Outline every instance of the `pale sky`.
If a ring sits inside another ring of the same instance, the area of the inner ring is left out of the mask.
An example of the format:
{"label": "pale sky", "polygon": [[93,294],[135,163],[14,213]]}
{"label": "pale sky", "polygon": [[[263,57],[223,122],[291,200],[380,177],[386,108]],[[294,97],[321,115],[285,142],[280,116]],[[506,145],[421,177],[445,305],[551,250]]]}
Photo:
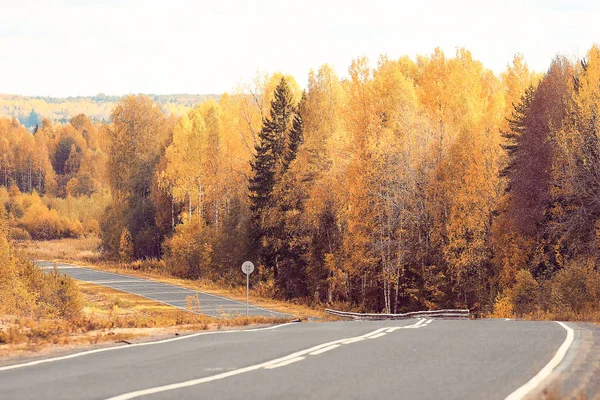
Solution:
{"label": "pale sky", "polygon": [[381,53],[393,59],[404,55],[431,54],[435,47],[441,47],[449,57],[454,55],[456,47],[465,47],[487,67],[498,73],[503,71],[516,53],[522,53],[530,67],[544,72],[557,52],[573,58],[582,58],[593,43],[600,43],[600,1],[524,0],[493,1],[307,0],[222,0],[204,1],[164,0],[0,0],[0,93],[62,97],[79,95],[144,93],[165,94],[176,93],[219,94],[233,89],[239,82],[250,82],[257,72],[280,72],[293,75],[302,87],[306,85],[308,72],[325,63],[331,64],[340,76],[344,77],[352,59],[362,55],[368,56],[374,66]]}

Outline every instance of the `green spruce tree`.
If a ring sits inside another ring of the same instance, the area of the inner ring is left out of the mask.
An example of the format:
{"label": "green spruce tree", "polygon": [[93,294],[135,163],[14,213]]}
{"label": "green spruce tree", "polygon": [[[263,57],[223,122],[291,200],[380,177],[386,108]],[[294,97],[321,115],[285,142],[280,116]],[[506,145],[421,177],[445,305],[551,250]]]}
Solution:
{"label": "green spruce tree", "polygon": [[273,272],[273,277],[277,278],[277,268],[280,249],[271,242],[265,239],[273,234],[265,222],[266,213],[274,204],[273,189],[296,154],[299,141],[302,137],[301,118],[296,123],[297,110],[293,101],[293,95],[286,81],[283,77],[275,89],[270,111],[270,118],[266,118],[263,122],[263,126],[259,134],[259,142],[255,147],[256,153],[254,159],[251,163],[252,175],[249,180],[249,187],[252,217],[251,224],[252,239],[255,244],[255,256],[259,257],[259,262]]}

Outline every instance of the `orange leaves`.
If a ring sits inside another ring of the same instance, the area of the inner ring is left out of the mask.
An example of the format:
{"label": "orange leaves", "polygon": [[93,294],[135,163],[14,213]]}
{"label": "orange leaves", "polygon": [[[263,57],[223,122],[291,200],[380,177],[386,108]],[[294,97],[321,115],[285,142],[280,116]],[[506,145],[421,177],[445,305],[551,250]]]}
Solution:
{"label": "orange leaves", "polygon": [[[328,64],[309,74],[307,90],[299,107],[304,129],[303,140],[294,141],[294,156],[288,159],[281,150],[293,140],[277,141],[268,119],[272,100],[279,95],[281,131],[290,129],[292,110],[301,98],[301,90],[291,77],[285,95],[274,93],[284,74],[260,75],[251,84],[215,101],[206,101],[180,117],[165,118],[157,104],[147,98],[132,96],[123,99],[113,111],[113,121],[99,130],[84,116],[75,117],[65,128],[44,121],[35,137],[8,120],[0,120],[0,184],[9,186],[14,179],[24,192],[36,187],[58,194],[82,195],[101,190],[106,174],[101,166],[107,164],[114,197],[103,226],[114,224],[113,232],[104,231],[105,245],[118,252],[120,235],[128,228],[137,247],[149,238],[169,237],[164,242],[170,262],[184,265],[191,276],[210,269],[226,274],[230,266],[264,246],[271,248],[262,261],[281,269],[274,286],[287,296],[301,295],[329,302],[346,301],[359,308],[391,310],[455,305],[492,308],[490,291],[519,285],[523,301],[510,297],[507,290],[497,301],[498,314],[521,312],[538,289],[532,281],[539,268],[550,274],[580,252],[597,255],[600,208],[596,203],[600,189],[600,149],[596,114],[600,105],[600,49],[594,46],[580,68],[558,57],[542,79],[529,70],[522,56],[516,55],[506,72],[497,77],[461,47],[449,57],[439,49],[416,60],[381,57],[373,67],[365,56],[354,59],[342,81]],[[267,233],[253,239],[250,203],[259,197],[248,190],[253,156],[263,151],[269,197],[257,221]],[[30,205],[9,204],[15,212],[25,213],[21,223],[36,232],[68,212],[31,201]],[[175,229],[148,230],[154,218]],[[78,220],[94,228],[93,217]],[[527,92],[524,104],[514,112],[514,107]],[[280,147],[260,146],[263,139]],[[274,150],[278,154],[272,161],[267,155]]]}

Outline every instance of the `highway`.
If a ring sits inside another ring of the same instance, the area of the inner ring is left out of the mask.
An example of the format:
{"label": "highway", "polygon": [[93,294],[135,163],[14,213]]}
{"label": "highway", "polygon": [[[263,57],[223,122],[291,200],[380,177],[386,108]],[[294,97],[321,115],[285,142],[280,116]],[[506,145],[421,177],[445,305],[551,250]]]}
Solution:
{"label": "highway", "polygon": [[[81,281],[101,285],[147,298],[182,309],[186,309],[188,296],[198,296],[200,304],[199,312],[207,315],[214,316],[225,313],[232,315],[239,314],[246,315],[246,304],[241,302],[195,290],[150,280],[102,271],[64,263],[58,263],[36,260],[35,263],[40,267],[46,270],[53,270],[55,263],[59,271]],[[249,305],[249,316],[291,317],[291,315],[280,313]]]}
{"label": "highway", "polygon": [[[563,389],[576,388],[578,393],[587,392],[588,399],[598,398],[600,383],[598,365],[599,327],[585,324],[496,320],[438,320],[412,319],[400,321],[366,321],[293,323],[251,330],[203,332],[157,342],[133,344],[11,365],[0,366],[0,399],[104,399],[121,400],[137,398],[150,399],[361,399],[388,398],[419,399],[517,399],[522,395],[508,397],[531,380],[553,360],[568,338],[568,329],[572,330],[570,344],[549,378],[559,373],[564,378]],[[534,383],[534,389],[543,388],[542,381]],[[586,383],[584,388],[578,387],[581,382]]]}
{"label": "highway", "polygon": [[[396,398],[411,399],[505,399],[538,398],[542,389],[550,384],[560,389],[562,398],[575,398],[600,399],[600,326],[581,323],[538,322],[495,319],[464,320],[411,319],[399,321],[350,321],[293,323],[243,330],[201,332],[154,342],[134,342],[67,354],[52,355],[24,360],[0,359],[0,399],[199,399],[328,399],[333,398],[350,399]],[[224,298],[171,285],[59,263],[59,270],[77,279],[136,294],[184,309],[186,297],[198,293],[202,312],[213,315],[220,309],[230,312],[245,313],[245,304]],[[256,307],[250,307],[251,315],[283,315]],[[53,263],[37,262],[43,269],[53,268]]]}

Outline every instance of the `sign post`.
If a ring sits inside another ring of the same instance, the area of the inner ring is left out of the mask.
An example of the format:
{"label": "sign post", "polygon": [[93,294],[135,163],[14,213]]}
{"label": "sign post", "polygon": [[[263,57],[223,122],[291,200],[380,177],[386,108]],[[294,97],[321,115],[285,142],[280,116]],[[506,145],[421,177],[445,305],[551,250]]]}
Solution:
{"label": "sign post", "polygon": [[242,264],[241,268],[242,270],[246,275],[247,279],[246,286],[246,316],[248,317],[249,313],[248,306],[248,302],[249,282],[249,278],[250,274],[254,271],[254,264],[250,261],[246,261]]}

